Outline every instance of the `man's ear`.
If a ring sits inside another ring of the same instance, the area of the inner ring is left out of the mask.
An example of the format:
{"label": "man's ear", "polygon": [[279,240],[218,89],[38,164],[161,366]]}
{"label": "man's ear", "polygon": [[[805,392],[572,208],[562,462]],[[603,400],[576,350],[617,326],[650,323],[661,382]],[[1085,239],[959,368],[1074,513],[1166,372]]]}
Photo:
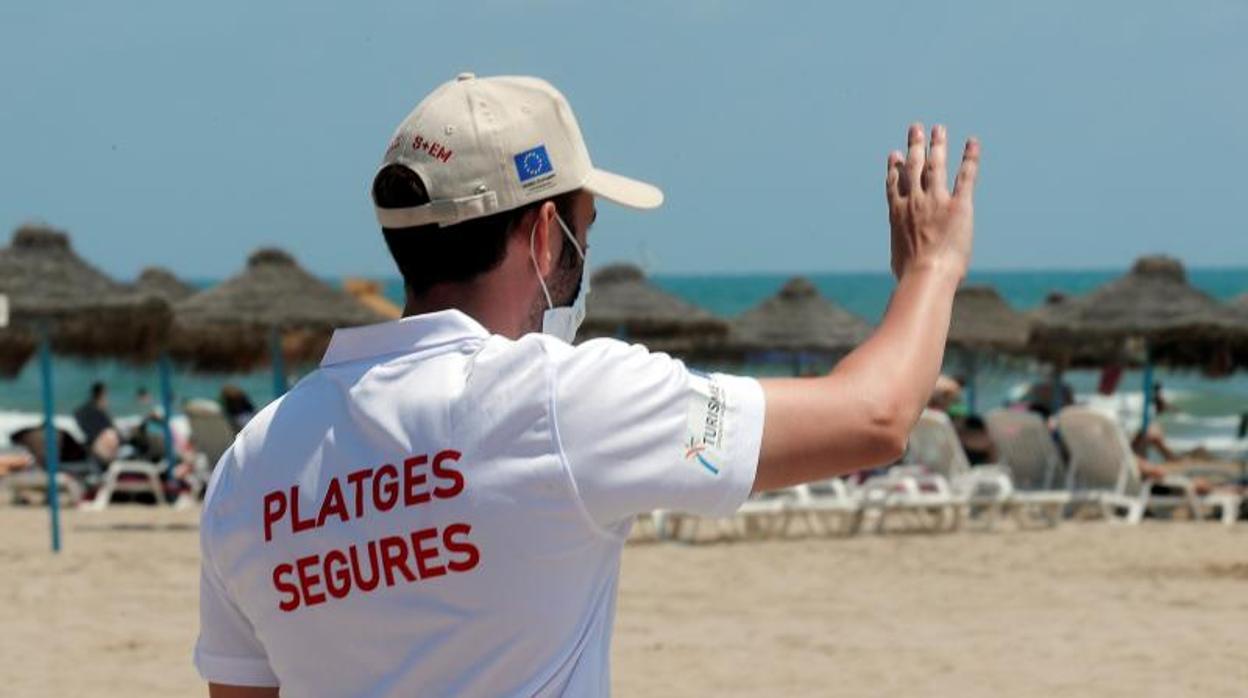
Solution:
{"label": "man's ear", "polygon": [[531,240],[531,250],[541,277],[546,279],[550,275],[558,258],[562,233],[554,219],[555,207],[552,202],[548,201],[522,218],[520,224],[527,243]]}

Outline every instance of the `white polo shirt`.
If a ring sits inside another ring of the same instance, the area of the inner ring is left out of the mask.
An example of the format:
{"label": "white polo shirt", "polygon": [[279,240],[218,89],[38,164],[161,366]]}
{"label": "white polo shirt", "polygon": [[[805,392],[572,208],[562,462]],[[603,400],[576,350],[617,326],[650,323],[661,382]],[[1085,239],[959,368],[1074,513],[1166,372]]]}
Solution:
{"label": "white polo shirt", "polygon": [[608,657],[622,547],[634,516],[660,507],[711,516],[729,515],[746,499],[754,481],[765,411],[761,387],[750,378],[692,373],[680,361],[614,340],[595,340],[575,347],[536,333],[514,341],[494,335],[457,310],[336,332],[320,368],[254,417],[223,457],[213,476],[202,514],[201,629],[194,660],[203,679],[220,684],[278,686],[290,696],[461,696],[606,695],[609,691]]}

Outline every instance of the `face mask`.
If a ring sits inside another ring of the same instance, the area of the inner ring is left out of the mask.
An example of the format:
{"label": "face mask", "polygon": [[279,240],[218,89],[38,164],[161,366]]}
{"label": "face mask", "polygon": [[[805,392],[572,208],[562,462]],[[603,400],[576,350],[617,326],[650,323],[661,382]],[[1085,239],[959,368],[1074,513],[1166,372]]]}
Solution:
{"label": "face mask", "polygon": [[586,314],[586,300],[590,290],[587,258],[572,233],[556,212],[555,219],[582,260],[583,268],[578,293],[571,306],[555,307],[547,286],[541,276],[534,250],[535,223],[531,233],[530,244],[531,259],[538,273],[539,281],[549,309],[544,311],[542,321],[542,333],[556,337],[571,344]]}

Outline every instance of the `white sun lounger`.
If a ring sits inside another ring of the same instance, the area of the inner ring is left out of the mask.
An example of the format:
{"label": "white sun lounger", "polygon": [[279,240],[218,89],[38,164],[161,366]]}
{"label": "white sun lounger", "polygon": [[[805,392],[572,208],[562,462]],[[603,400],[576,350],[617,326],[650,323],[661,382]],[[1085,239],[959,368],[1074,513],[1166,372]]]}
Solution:
{"label": "white sun lounger", "polygon": [[1058,447],[1041,416],[1033,412],[999,409],[988,412],[985,419],[989,433],[1004,465],[1008,470],[1014,487],[1012,502],[1020,523],[1025,523],[1028,514],[1039,511],[1050,525],[1056,524],[1062,512],[1073,500],[1071,492],[1063,487],[1065,480],[1065,465]]}
{"label": "white sun lounger", "polygon": [[[733,516],[709,520],[714,524],[718,538],[764,538],[787,532],[790,520],[794,514],[800,498],[796,487],[776,490],[754,494],[741,505]],[[686,542],[697,542],[704,517],[668,510],[660,510],[638,518],[639,522],[650,521],[659,540],[674,540]]]}
{"label": "white sun lounger", "polygon": [[120,493],[151,493],[157,504],[164,505],[167,501],[161,479],[161,465],[140,461],[119,460],[111,463],[106,470],[101,484],[88,508],[89,510],[98,511],[105,509],[109,506],[114,495]]}
{"label": "white sun lounger", "polygon": [[803,516],[812,532],[852,534],[858,532],[862,523],[864,511],[861,500],[844,480],[839,477],[827,480],[801,485],[796,488],[796,500],[793,513],[794,517]]}
{"label": "white sun lounger", "polygon": [[[1146,511],[1171,510],[1177,508],[1187,508],[1194,519],[1202,519],[1206,509],[1220,509],[1222,523],[1230,525],[1235,522],[1243,498],[1232,493],[1197,494],[1190,480],[1179,476],[1168,476],[1159,483],[1142,481],[1136,459],[1122,429],[1108,416],[1085,407],[1074,406],[1063,409],[1058,416],[1059,429],[1070,453],[1069,479],[1072,491],[1089,490],[1097,493],[1103,511],[1107,518],[1114,521],[1119,510],[1125,510],[1125,521],[1138,524]],[[1179,495],[1164,495],[1153,492],[1158,485],[1179,491]]]}
{"label": "white sun lounger", "polygon": [[[0,485],[8,490],[13,503],[28,503],[33,496],[45,502],[49,501],[48,492],[48,472],[39,468],[29,468],[24,470],[10,473],[0,479]],[[72,476],[65,473],[56,473],[56,488],[59,504],[63,507],[70,508],[77,507],[83,499],[83,486]]]}
{"label": "white sun lounger", "polygon": [[943,412],[927,409],[921,415],[910,435],[908,450],[903,462],[909,465],[920,465],[947,479],[949,493],[968,515],[976,510],[982,510],[986,513],[985,522],[990,529],[1006,509],[1014,491],[1007,468],[996,465],[971,466],[949,417]]}
{"label": "white sun lounger", "polygon": [[901,465],[868,479],[856,492],[864,525],[878,532],[884,530],[886,520],[901,515],[921,529],[931,531],[952,531],[960,527],[967,500],[953,491],[947,478],[920,465]]}

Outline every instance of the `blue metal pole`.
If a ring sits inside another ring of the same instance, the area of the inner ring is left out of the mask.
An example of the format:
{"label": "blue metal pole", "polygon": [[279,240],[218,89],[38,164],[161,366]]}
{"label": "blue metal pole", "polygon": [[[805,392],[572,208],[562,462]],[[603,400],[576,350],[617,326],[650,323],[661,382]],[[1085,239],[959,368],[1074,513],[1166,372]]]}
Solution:
{"label": "blue metal pole", "polygon": [[274,399],[280,398],[287,391],[286,375],[285,371],[281,340],[281,331],[276,327],[270,330],[270,341],[272,358],[273,376],[273,383]]}
{"label": "blue metal pole", "polygon": [[171,423],[173,412],[172,372],[170,359],[167,352],[162,352],[159,357],[158,367],[162,406],[164,417],[162,422],[165,444],[165,455],[167,462],[167,473],[171,478],[177,462],[176,457],[176,451]]}
{"label": "blue metal pole", "polygon": [[53,420],[55,412],[54,405],[51,349],[48,327],[41,328],[41,335],[39,348],[44,418],[45,462],[47,473],[48,501],[51,520],[51,551],[57,553],[61,550],[59,494],[57,486],[59,434]]}
{"label": "blue metal pole", "polygon": [[1143,370],[1143,392],[1141,425],[1140,429],[1142,434],[1146,434],[1150,424],[1150,417],[1154,380],[1154,368],[1151,359],[1151,350],[1146,349],[1146,353],[1145,364]]}
{"label": "blue metal pole", "polygon": [[966,396],[968,411],[968,415],[978,414],[977,409],[977,355],[973,350],[969,350],[967,365],[968,369],[966,379]]}
{"label": "blue metal pole", "polygon": [[1064,398],[1062,386],[1062,369],[1060,365],[1055,364],[1053,370],[1051,381],[1050,407],[1052,416],[1056,416],[1064,406]]}

